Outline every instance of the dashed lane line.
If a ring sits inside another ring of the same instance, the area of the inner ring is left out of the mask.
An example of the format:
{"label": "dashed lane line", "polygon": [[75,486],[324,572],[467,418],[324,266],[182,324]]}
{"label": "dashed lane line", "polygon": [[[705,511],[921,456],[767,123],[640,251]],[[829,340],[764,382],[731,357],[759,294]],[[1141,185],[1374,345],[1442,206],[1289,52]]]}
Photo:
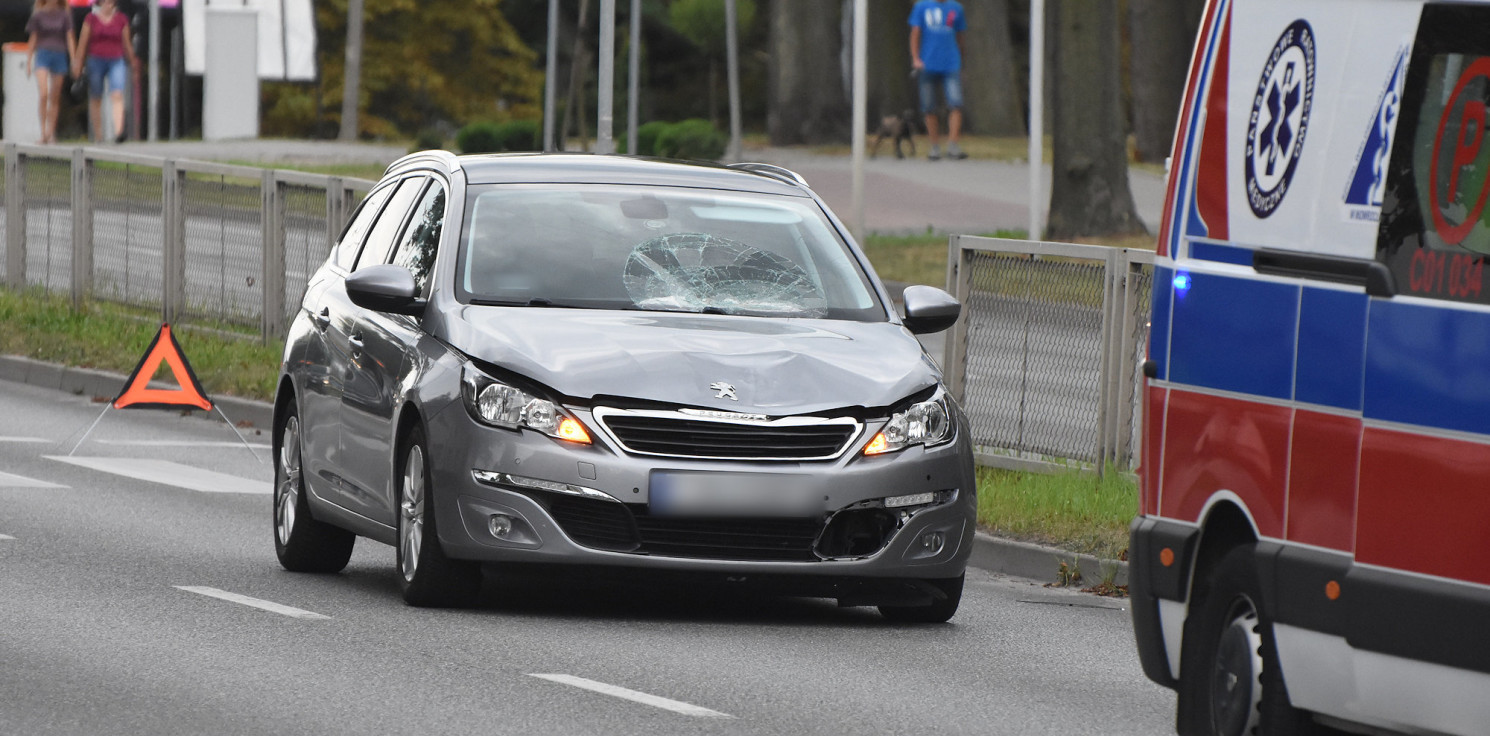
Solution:
{"label": "dashed lane line", "polygon": [[[186,448],[195,447],[203,447],[244,448],[246,443],[231,441],[164,440],[96,440],[97,444],[118,446]],[[271,449],[271,445],[264,443],[248,443],[248,447],[259,449]]]}
{"label": "dashed lane line", "polygon": [[11,488],[41,488],[64,489],[69,488],[68,486],[0,471],[0,487]]}
{"label": "dashed lane line", "polygon": [[15,537],[3,534],[0,534],[0,541],[9,540],[15,540]]}
{"label": "dashed lane line", "polygon": [[53,440],[43,438],[19,436],[0,436],[0,443],[21,443],[44,444],[52,444]]}
{"label": "dashed lane line", "polygon": [[256,598],[233,593],[210,587],[200,586],[172,586],[180,590],[235,603],[283,615],[295,618],[305,619],[326,620],[332,618],[325,615]]}
{"label": "dashed lane line", "polygon": [[220,493],[271,494],[273,485],[267,481],[253,480],[163,460],[128,458],[57,456],[48,455],[42,457],[100,471],[201,492]]}
{"label": "dashed lane line", "polygon": [[562,674],[530,674],[530,676],[591,691],[667,710],[684,715],[696,717],[733,718],[733,716],[699,706],[584,678]]}

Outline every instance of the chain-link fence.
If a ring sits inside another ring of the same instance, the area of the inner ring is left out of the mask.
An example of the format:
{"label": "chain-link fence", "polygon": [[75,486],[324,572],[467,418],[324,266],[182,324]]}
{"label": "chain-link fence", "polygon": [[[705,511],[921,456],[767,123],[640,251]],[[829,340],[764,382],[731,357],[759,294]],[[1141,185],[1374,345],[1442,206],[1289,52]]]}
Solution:
{"label": "chain-link fence", "polygon": [[964,315],[947,340],[947,381],[970,418],[981,463],[1016,468],[1041,468],[1072,463],[1102,468],[1108,463],[1125,469],[1133,465],[1139,434],[1141,367],[1148,319],[1152,253],[1097,246],[958,236],[950,238],[950,288],[964,306]]}
{"label": "chain-link fence", "polygon": [[91,298],[160,311],[164,320],[181,323],[258,328],[266,340],[282,335],[312,273],[323,262],[353,205],[375,182],[292,172],[159,158],[92,149],[6,144],[0,194],[0,231],[3,235],[0,280],[12,288],[40,288],[71,295],[75,302]]}

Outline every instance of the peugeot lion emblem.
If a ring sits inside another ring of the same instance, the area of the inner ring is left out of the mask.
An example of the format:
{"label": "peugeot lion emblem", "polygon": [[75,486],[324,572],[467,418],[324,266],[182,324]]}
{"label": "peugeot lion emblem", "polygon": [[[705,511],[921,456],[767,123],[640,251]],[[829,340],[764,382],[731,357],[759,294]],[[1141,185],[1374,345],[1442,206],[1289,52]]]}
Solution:
{"label": "peugeot lion emblem", "polygon": [[710,384],[709,388],[717,392],[715,398],[738,401],[734,386],[726,382],[718,381]]}

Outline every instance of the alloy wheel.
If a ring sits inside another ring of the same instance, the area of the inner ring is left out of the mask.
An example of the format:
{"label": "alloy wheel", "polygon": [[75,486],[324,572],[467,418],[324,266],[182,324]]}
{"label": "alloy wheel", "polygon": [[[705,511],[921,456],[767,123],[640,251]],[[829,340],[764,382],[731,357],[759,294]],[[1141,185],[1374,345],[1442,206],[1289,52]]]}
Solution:
{"label": "alloy wheel", "polygon": [[286,420],[281,439],[280,458],[280,474],[276,488],[276,535],[281,546],[289,545],[296,521],[296,509],[301,479],[301,448],[298,417],[292,416]]}
{"label": "alloy wheel", "polygon": [[401,571],[406,581],[412,582],[417,572],[422,543],[425,503],[425,466],[422,448],[417,444],[410,447],[403,474],[400,513],[400,533]]}

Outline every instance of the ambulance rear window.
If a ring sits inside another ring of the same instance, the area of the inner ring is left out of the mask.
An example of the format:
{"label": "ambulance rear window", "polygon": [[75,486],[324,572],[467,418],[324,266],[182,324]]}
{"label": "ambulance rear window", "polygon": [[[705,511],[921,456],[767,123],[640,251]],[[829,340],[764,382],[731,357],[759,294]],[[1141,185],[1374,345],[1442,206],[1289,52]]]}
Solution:
{"label": "ambulance rear window", "polygon": [[1485,135],[1490,103],[1490,35],[1483,31],[1490,23],[1490,8],[1430,5],[1424,9],[1408,71],[1382,205],[1377,256],[1393,271],[1398,293],[1460,301],[1490,303],[1490,286],[1483,283],[1484,260],[1490,249],[1490,141]]}

